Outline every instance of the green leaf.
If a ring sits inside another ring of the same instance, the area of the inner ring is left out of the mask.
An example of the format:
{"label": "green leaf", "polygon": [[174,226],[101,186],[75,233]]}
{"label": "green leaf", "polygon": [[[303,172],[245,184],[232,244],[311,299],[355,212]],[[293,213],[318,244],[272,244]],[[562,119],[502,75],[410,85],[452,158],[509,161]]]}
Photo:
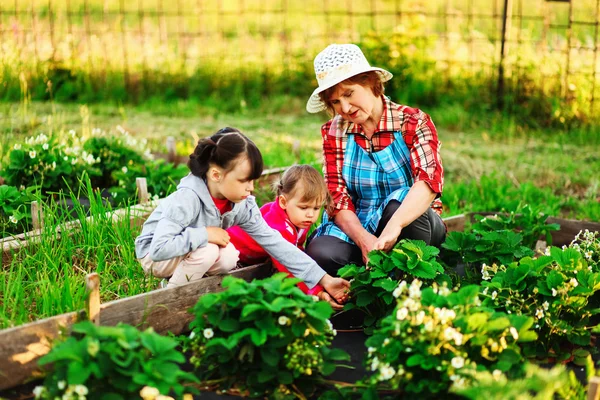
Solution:
{"label": "green leaf", "polygon": [[512,349],[505,349],[499,356],[499,360],[505,362],[509,363],[514,365],[515,364],[519,363],[522,359],[521,355]]}
{"label": "green leaf", "polygon": [[91,370],[85,365],[78,363],[74,362],[68,364],[67,369],[67,380],[69,383],[74,385],[79,384],[85,384],[91,372]]}
{"label": "green leaf", "polygon": [[238,330],[240,325],[239,321],[234,319],[228,318],[229,319],[224,319],[219,322],[218,324],[218,328],[224,332],[234,332]]}
{"label": "green leaf", "polygon": [[277,376],[277,372],[272,370],[264,370],[264,369],[258,372],[258,380],[261,384],[262,383],[268,382],[272,380]]}
{"label": "green leaf", "polygon": [[554,270],[553,270],[547,275],[546,280],[546,282],[549,288],[553,288],[556,289],[562,286],[564,282],[564,279],[562,275],[558,271]]}
{"label": "green leaf", "polygon": [[344,278],[350,279],[355,277],[358,273],[360,269],[359,267],[353,264],[350,264],[343,267],[338,270],[338,276]]}
{"label": "green leaf", "polygon": [[589,331],[583,330],[576,330],[578,331],[573,331],[567,334],[567,337],[570,342],[576,345],[585,346],[589,346],[590,344],[591,339],[591,335]]}
{"label": "green leaf", "polygon": [[254,345],[259,346],[261,346],[266,342],[267,338],[267,333],[264,331],[260,330],[252,329],[250,335],[252,341]]}
{"label": "green leaf", "polygon": [[350,356],[348,353],[341,349],[337,348],[332,348],[330,352],[329,351],[327,355],[329,359],[337,361],[350,361]]}
{"label": "green leaf", "polygon": [[407,359],[406,364],[409,367],[416,366],[420,365],[423,361],[424,359],[423,355],[419,354],[413,354]]}
{"label": "green leaf", "polygon": [[357,306],[361,307],[365,307],[372,303],[375,299],[374,295],[372,293],[365,291],[361,291],[357,296],[356,302]]}
{"label": "green leaf", "polygon": [[398,285],[398,282],[395,281],[389,278],[385,278],[387,279],[380,279],[373,282],[372,285],[374,287],[378,287],[382,288],[388,292],[392,292]]}
{"label": "green leaf", "polygon": [[278,377],[279,383],[286,385],[292,384],[294,380],[293,375],[289,372],[280,370],[277,375]]}
{"label": "green leaf", "polygon": [[250,304],[245,305],[241,313],[241,319],[243,320],[247,320],[247,318],[255,313],[262,311],[267,311],[267,307],[263,305],[254,303],[250,303]]}
{"label": "green leaf", "polygon": [[505,317],[499,317],[501,318],[496,318],[491,320],[487,323],[486,327],[488,331],[495,331],[502,330],[506,329],[511,326],[509,319]]}
{"label": "green leaf", "polygon": [[274,367],[278,365],[280,359],[280,355],[277,349],[276,349],[269,347],[264,347],[260,349],[261,357],[266,364]]}
{"label": "green leaf", "polygon": [[277,297],[271,304],[271,311],[276,312],[280,312],[284,309],[287,308],[294,307],[297,305],[297,301],[288,298],[282,297]]}
{"label": "green leaf", "polygon": [[527,331],[525,332],[519,333],[518,343],[522,343],[536,341],[538,338],[538,334],[534,331]]}
{"label": "green leaf", "polygon": [[481,327],[486,325],[487,322],[489,317],[489,314],[484,312],[479,312],[481,313],[475,313],[467,317],[467,324],[470,330],[476,331],[477,330]]}

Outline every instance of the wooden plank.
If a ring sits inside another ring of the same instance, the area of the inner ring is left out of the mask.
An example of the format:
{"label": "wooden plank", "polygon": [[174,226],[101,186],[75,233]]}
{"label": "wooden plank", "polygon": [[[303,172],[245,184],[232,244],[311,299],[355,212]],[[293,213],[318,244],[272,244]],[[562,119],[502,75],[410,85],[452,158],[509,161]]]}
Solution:
{"label": "wooden plank", "polygon": [[547,221],[549,223],[558,223],[560,226],[560,230],[551,233],[553,246],[561,247],[564,245],[569,245],[576,235],[582,230],[588,230],[594,232],[600,232],[600,223],[596,222],[583,221],[550,217]]}
{"label": "wooden plank", "polygon": [[592,377],[591,376],[588,386],[587,400],[600,400],[600,377],[596,376]]}
{"label": "wooden plank", "polygon": [[443,219],[443,220],[446,225],[448,232],[457,231],[463,231],[465,227],[465,223],[467,218],[467,214],[460,214],[455,216],[444,218]]}
{"label": "wooden plank", "polygon": [[[14,253],[40,241],[43,234],[42,229],[37,229],[29,232],[1,239],[0,242],[2,245],[2,255],[3,265],[8,265]],[[162,200],[161,199],[144,204],[136,205],[129,208],[114,210],[106,214],[114,221],[124,218],[129,214],[130,222],[132,226],[140,226]],[[78,228],[81,224],[81,220],[74,220],[64,223],[56,228],[57,235],[54,237],[57,238],[63,233],[72,234],[73,230]],[[91,222],[96,217],[90,216],[85,219]]]}
{"label": "wooden plank", "polygon": [[76,322],[77,314],[72,312],[20,326],[0,331],[0,374],[0,390],[13,387],[38,374],[37,361],[40,357],[48,353],[52,342],[58,335],[61,329],[70,326]]}
{"label": "wooden plank", "polygon": [[[100,305],[100,319],[102,325],[113,326],[121,322],[144,328],[151,326],[159,333],[171,332],[177,334],[187,330],[187,326],[193,317],[188,311],[197,301],[201,295],[222,290],[221,284],[224,275],[209,277],[175,288],[161,289]],[[77,321],[77,313],[72,312],[34,322],[10,329],[0,330],[0,365],[0,391],[24,383],[28,378],[38,376],[37,360],[49,352],[51,342],[58,337],[61,330],[68,329]],[[271,275],[270,262],[233,271],[230,275],[247,280],[258,279]]]}

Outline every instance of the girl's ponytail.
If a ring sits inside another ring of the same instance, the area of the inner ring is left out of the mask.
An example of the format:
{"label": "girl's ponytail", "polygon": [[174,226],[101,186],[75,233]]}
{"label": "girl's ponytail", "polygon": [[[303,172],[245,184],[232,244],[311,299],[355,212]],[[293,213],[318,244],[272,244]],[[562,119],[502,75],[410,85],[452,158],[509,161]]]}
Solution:
{"label": "girl's ponytail", "polygon": [[248,179],[251,180],[257,179],[262,174],[263,166],[262,156],[255,144],[238,130],[230,127],[226,127],[221,129],[211,136],[200,140],[194,151],[190,156],[188,163],[188,167],[193,175],[197,176],[204,179],[212,163],[222,169],[227,173],[235,166],[234,161],[245,156],[251,165],[251,172]]}
{"label": "girl's ponytail", "polygon": [[199,141],[193,153],[191,154],[187,165],[193,175],[200,177],[205,177],[212,159],[213,159],[217,146],[216,142],[211,139],[213,138],[204,138]]}

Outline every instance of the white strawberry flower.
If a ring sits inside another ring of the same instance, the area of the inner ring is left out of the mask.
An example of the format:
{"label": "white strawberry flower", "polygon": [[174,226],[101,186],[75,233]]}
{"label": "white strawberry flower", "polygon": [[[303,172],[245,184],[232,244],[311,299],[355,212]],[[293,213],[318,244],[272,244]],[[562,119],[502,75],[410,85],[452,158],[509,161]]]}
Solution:
{"label": "white strawberry flower", "polygon": [[396,314],[396,318],[399,320],[404,320],[408,315],[408,309],[403,307],[403,308],[398,309],[397,313]]}
{"label": "white strawberry flower", "polygon": [[290,319],[286,316],[280,316],[278,319],[278,323],[281,325],[288,325],[288,324],[290,321]]}
{"label": "white strawberry flower", "polygon": [[206,339],[211,339],[214,335],[214,331],[210,328],[206,328],[205,330],[204,328],[203,334]]}
{"label": "white strawberry flower", "polygon": [[459,369],[463,367],[465,363],[465,361],[463,357],[457,356],[458,357],[454,357],[451,361],[451,365],[456,369]]}

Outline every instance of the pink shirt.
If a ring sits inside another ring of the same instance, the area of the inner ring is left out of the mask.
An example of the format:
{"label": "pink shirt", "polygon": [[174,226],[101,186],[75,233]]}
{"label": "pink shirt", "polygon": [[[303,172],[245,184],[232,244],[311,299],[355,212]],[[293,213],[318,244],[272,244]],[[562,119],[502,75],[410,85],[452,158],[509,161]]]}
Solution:
{"label": "pink shirt", "polygon": [[[291,223],[285,211],[279,205],[279,201],[268,203],[261,207],[260,211],[268,225],[272,228],[280,232],[284,239],[293,244],[303,251],[306,238],[309,229],[299,229]],[[230,236],[230,241],[240,253],[240,261],[246,264],[253,264],[265,261],[269,256],[264,249],[237,225],[227,230]],[[302,281],[297,285],[305,293],[315,295],[323,290],[322,286],[316,285],[313,289],[309,289]],[[272,263],[278,271],[287,273],[290,277],[294,277],[285,266],[272,259]]]}

